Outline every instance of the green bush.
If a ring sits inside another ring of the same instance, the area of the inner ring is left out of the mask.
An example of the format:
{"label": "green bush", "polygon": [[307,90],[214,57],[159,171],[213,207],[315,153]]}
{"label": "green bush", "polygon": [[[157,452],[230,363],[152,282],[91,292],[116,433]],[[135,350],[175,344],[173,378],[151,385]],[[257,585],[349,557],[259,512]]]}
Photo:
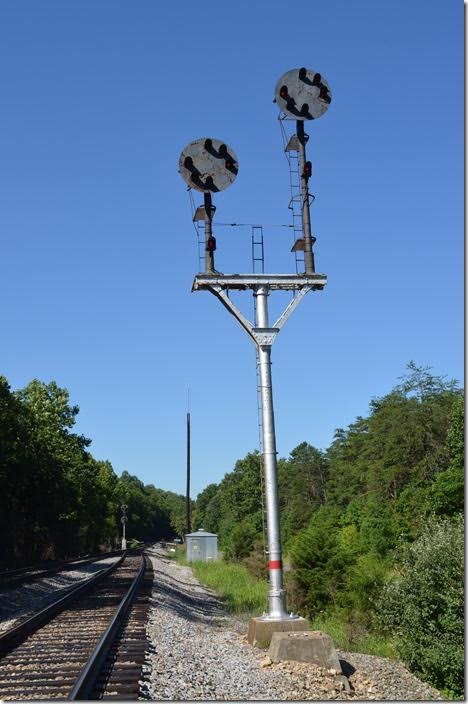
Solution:
{"label": "green bush", "polygon": [[334,603],[336,596],[343,584],[343,560],[337,548],[337,535],[339,531],[340,510],[333,506],[322,506],[313,516],[307,528],[297,535],[290,548],[290,554],[294,571],[294,588],[298,595],[302,592],[302,607],[308,616],[312,616],[326,608],[330,603]]}
{"label": "green bush", "polygon": [[397,574],[390,579],[384,588],[378,603],[379,617],[383,627],[395,635],[398,653],[411,669],[437,688],[446,690],[457,696],[463,695],[464,681],[464,532],[462,515],[449,520],[430,517],[422,535],[413,543],[400,549]]}
{"label": "green bush", "polygon": [[236,561],[248,557],[252,549],[257,536],[257,529],[255,523],[254,517],[249,516],[235,525],[232,529],[227,539],[224,544],[224,557],[228,560]]}

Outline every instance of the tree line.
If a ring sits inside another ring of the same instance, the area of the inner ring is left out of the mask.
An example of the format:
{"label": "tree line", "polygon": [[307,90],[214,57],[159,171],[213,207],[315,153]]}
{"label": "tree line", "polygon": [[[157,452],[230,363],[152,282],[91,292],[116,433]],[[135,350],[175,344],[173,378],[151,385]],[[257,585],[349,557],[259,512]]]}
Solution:
{"label": "tree line", "polygon": [[[326,616],[340,619],[352,638],[359,634],[387,634],[395,640],[399,654],[414,671],[448,694],[463,694],[464,596],[464,540],[463,523],[464,493],[464,396],[458,385],[410,362],[406,376],[384,397],[372,399],[367,417],[359,417],[345,429],[338,429],[329,448],[321,451],[304,441],[278,462],[279,500],[288,607],[308,617]],[[146,484],[125,471],[118,478],[110,462],[95,460],[89,450],[90,440],[72,431],[80,408],[71,405],[67,389],[34,380],[24,388],[13,392],[4,376],[0,378],[0,566],[67,557],[120,546],[120,505],[128,504],[128,536],[141,541],[183,536],[185,529],[185,497]],[[225,559],[242,563],[255,575],[266,579],[265,520],[260,454],[251,451],[217,484],[209,484],[192,503],[192,526],[217,533]]]}
{"label": "tree line", "polygon": [[125,471],[118,478],[110,462],[95,459],[89,451],[90,439],[72,432],[80,408],[70,404],[68,391],[53,382],[47,384],[35,379],[23,389],[12,391],[5,377],[0,376],[0,547],[0,565],[7,566],[47,559],[58,559],[119,547],[122,530],[120,506],[124,503],[128,506],[127,534],[131,539],[149,541],[183,534],[185,523],[185,500],[183,496],[148,485]]}
{"label": "tree line", "polygon": [[[464,397],[456,382],[435,376],[411,362],[404,378],[384,397],[372,399],[367,417],[359,417],[346,429],[336,429],[334,440],[325,452],[304,442],[292,450],[288,458],[278,460],[278,474],[281,532],[286,566],[287,607],[312,618],[325,615],[343,622],[351,637],[371,633],[391,635],[403,660],[426,680],[456,696],[463,692],[464,637],[463,544],[464,474]],[[226,560],[242,561],[256,576],[266,576],[264,517],[261,481],[261,458],[258,453],[249,453],[217,484],[211,484],[196,498],[193,522],[217,534]]]}

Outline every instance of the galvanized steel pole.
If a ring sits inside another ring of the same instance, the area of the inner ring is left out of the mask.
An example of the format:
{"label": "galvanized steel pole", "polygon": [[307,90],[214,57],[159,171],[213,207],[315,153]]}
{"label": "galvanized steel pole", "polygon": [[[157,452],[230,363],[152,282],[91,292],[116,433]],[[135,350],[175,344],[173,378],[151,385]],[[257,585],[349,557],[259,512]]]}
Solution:
{"label": "galvanized steel pole", "polygon": [[305,134],[304,127],[304,122],[297,119],[296,124],[298,143],[299,165],[301,180],[301,209],[304,238],[304,249],[305,273],[310,274],[315,273],[315,268],[314,257],[312,249],[312,240],[308,184],[308,179],[305,174],[306,154],[306,143],[309,137]]}
{"label": "galvanized steel pole", "polygon": [[[278,620],[289,618],[286,608],[284,591],[279,516],[279,507],[277,483],[277,459],[271,375],[271,344],[258,344],[258,352],[261,392],[264,467],[265,477],[265,492],[267,515],[267,524],[270,588],[268,596],[268,618]],[[256,320],[257,328],[269,328],[268,311],[268,286],[259,286],[255,289],[256,303]]]}

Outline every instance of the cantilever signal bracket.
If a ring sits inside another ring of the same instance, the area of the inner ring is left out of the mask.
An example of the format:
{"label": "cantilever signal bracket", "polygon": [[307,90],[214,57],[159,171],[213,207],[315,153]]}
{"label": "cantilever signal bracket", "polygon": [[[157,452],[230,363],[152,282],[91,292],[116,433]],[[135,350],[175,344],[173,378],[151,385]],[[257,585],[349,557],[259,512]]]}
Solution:
{"label": "cantilever signal bracket", "polygon": [[[195,278],[192,291],[207,290],[217,297],[223,305],[235,318],[257,347],[271,346],[274,342],[278,333],[305,295],[311,290],[318,287],[323,288],[327,278],[322,274],[305,277],[283,276],[287,279],[285,288],[292,289],[292,279],[301,279],[301,285],[295,287],[297,292],[273,326],[266,328],[260,328],[251,323],[237,307],[229,297],[227,291],[231,288],[239,290],[239,288],[250,288],[254,290],[259,286],[278,289],[283,287],[278,285],[278,277],[265,275],[252,277],[252,276],[243,277],[229,276],[212,276],[200,275]],[[244,279],[243,286],[239,286],[239,278]],[[319,281],[311,281],[318,277]],[[265,282],[268,277],[270,282]],[[255,281],[251,279],[261,279]]]}

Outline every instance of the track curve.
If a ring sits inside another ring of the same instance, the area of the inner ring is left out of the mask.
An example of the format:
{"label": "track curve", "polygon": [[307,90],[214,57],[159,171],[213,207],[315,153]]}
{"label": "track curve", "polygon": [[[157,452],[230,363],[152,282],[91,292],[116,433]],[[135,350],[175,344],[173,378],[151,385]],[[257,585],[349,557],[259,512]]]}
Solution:
{"label": "track curve", "polygon": [[[138,682],[146,646],[146,616],[152,577],[144,555],[124,555],[124,560],[86,584],[75,594],[67,595],[67,601],[58,606],[60,613],[36,615],[29,624],[24,623],[0,637],[0,699],[7,700],[95,699],[101,696],[133,699],[138,697]],[[77,681],[83,681],[82,671],[93,661],[92,676],[87,676],[85,689],[78,688]],[[125,613],[116,614],[130,588],[132,592],[127,600]],[[93,654],[98,643],[101,647],[100,655]],[[112,620],[114,624],[109,636],[108,627]],[[103,638],[107,631],[105,643]]]}

